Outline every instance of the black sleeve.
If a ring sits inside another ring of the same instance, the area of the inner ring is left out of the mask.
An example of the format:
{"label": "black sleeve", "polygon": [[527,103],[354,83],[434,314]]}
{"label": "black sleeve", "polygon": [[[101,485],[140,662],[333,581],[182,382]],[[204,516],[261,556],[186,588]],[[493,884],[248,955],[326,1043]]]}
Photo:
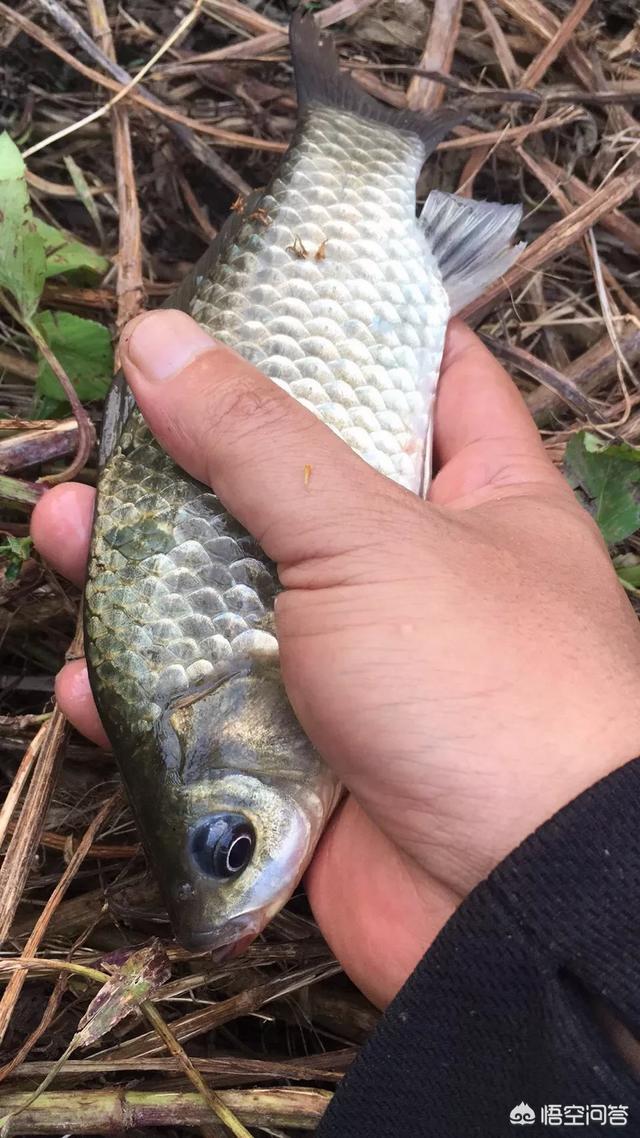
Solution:
{"label": "black sleeve", "polygon": [[634,1034],[640,1035],[640,759],[636,759],[585,792],[532,835],[474,890],[450,920],[391,1005],[341,1085],[316,1134],[321,1138],[498,1138],[627,1134],[640,1138],[640,1084],[604,1034],[593,1011],[597,995]]}

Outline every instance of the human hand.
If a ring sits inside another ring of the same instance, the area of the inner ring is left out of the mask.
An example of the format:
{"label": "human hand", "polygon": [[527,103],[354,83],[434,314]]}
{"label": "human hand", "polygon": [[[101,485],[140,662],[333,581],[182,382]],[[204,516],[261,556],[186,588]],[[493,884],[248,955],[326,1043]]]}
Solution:
{"label": "human hand", "polygon": [[[546,456],[525,406],[507,375],[465,325],[454,320],[449,328],[436,415],[436,475],[427,504],[372,470],[323,424],[229,349],[206,338],[184,314],[165,312],[140,317],[122,335],[122,361],[129,383],[152,430],[177,463],[212,488],[278,564],[284,590],[277,601],[276,618],[285,686],[303,727],[350,792],[324,835],[306,879],[312,907],[328,942],[356,983],[379,1005],[390,1000],[465,894],[529,833],[588,785],[640,752],[640,631],[597,530]],[[38,549],[61,573],[81,584],[86,565],[94,492],[88,486],[68,484],[50,490],[35,508],[31,530]],[[105,744],[82,660],[65,666],[57,679],[57,699],[70,720],[89,737]]]}

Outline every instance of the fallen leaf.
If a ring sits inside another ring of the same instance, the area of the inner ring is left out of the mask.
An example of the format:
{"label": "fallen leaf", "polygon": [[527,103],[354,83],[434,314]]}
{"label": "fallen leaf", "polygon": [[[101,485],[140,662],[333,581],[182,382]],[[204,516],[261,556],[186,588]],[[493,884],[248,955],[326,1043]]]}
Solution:
{"label": "fallen leaf", "polygon": [[[154,940],[151,944],[129,954],[123,962],[114,966],[113,974],[96,995],[80,1021],[72,1042],[74,1048],[87,1046],[93,1044],[142,1003],[154,995],[158,988],[170,978],[171,968],[169,960],[160,941]],[[102,960],[103,970],[107,970],[108,961]]]}

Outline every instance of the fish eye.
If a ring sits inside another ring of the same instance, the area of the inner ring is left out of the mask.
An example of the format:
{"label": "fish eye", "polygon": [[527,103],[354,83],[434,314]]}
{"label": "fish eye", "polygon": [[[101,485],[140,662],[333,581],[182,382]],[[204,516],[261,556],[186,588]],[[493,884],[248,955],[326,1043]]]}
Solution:
{"label": "fish eye", "polygon": [[255,848],[255,832],[250,822],[243,815],[224,813],[210,816],[197,824],[191,834],[191,850],[200,870],[207,875],[222,879],[228,879],[239,875],[249,864]]}

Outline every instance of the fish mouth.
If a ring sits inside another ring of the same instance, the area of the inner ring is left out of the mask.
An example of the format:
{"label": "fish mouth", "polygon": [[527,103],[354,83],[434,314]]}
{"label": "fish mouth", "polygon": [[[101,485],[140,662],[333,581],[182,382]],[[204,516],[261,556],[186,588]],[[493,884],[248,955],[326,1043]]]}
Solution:
{"label": "fish mouth", "polygon": [[178,927],[175,931],[176,938],[184,949],[198,953],[214,952],[216,960],[225,960],[242,954],[259,934],[264,924],[256,915],[246,915],[227,922],[221,929],[195,929],[187,927]]}

